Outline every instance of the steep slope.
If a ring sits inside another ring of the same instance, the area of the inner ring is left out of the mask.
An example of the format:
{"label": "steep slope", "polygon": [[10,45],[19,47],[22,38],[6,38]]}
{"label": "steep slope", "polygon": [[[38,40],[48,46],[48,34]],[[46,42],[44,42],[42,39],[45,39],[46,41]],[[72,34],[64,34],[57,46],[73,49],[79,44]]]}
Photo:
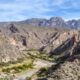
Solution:
{"label": "steep slope", "polygon": [[[1,33],[0,31],[2,37],[0,39],[2,41],[0,45],[1,45],[1,49],[2,53],[5,48],[5,54],[6,56],[7,54],[10,55],[17,55],[15,59],[18,58],[17,56],[21,57],[19,55],[23,56],[23,55],[22,51],[26,49],[28,50],[31,49],[35,49],[40,51],[43,52],[44,52],[45,50],[46,54],[53,55],[58,54],[65,53],[65,51],[70,50],[71,52],[73,45],[74,47],[74,43],[77,42],[79,42],[80,40],[80,35],[79,37],[80,32],[77,30],[60,29],[51,28],[47,27],[36,27],[28,25],[22,24],[23,25],[19,24],[9,24],[6,26],[1,27]],[[6,53],[6,52],[10,52],[8,53]],[[9,47],[10,45],[10,49]],[[11,53],[12,51],[12,54]]]}

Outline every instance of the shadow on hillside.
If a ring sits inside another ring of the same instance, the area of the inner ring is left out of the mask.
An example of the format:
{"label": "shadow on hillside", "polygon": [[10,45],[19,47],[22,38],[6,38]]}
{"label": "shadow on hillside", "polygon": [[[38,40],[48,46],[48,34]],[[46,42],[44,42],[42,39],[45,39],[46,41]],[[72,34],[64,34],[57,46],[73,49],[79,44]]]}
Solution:
{"label": "shadow on hillside", "polygon": [[53,51],[52,50],[49,54],[51,55],[49,56],[55,55],[59,55],[67,51],[68,49],[69,51],[74,44],[74,42],[72,38],[69,38],[71,39],[67,39],[64,43],[63,41],[63,44],[62,44]]}

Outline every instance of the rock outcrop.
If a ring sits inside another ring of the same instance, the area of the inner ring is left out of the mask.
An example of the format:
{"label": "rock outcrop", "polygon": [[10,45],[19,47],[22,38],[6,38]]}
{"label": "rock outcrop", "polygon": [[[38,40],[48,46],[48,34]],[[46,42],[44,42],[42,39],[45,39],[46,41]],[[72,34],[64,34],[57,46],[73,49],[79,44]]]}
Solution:
{"label": "rock outcrop", "polygon": [[10,24],[10,28],[9,28],[12,33],[15,33],[20,31],[15,27],[15,25],[14,24]]}

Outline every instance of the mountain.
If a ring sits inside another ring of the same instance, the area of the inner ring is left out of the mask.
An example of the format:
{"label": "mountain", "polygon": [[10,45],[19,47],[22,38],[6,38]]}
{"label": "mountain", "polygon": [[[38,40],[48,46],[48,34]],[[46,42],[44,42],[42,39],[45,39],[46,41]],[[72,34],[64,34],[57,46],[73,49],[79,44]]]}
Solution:
{"label": "mountain", "polygon": [[[0,73],[4,73],[4,74],[8,73],[13,74],[17,74],[17,72],[19,72],[24,71],[26,67],[28,68],[27,62],[29,62],[28,60],[32,61],[30,65],[31,66],[32,62],[37,62],[39,59],[38,66],[39,64],[43,65],[47,65],[40,62],[42,59],[42,62],[47,63],[46,60],[49,63],[54,63],[52,66],[40,69],[34,75],[33,74],[29,80],[67,80],[79,80],[80,78],[80,74],[79,76],[80,70],[80,35],[79,24],[79,20],[75,20],[65,21],[61,18],[59,17],[53,17],[49,20],[45,19],[29,19],[24,21],[14,22],[6,22],[0,23]],[[33,68],[31,67],[29,67],[29,68]],[[36,79],[33,78],[36,77]],[[10,79],[13,80],[15,79]],[[25,80],[24,78],[23,80]]]}
{"label": "mountain", "polygon": [[49,20],[47,19],[34,18],[25,20],[20,22],[21,23],[29,25],[41,27],[42,26],[43,27],[47,27],[60,28],[64,28],[75,29],[79,29],[80,25],[80,20],[72,20],[66,21],[60,17],[51,17]]}
{"label": "mountain", "polygon": [[21,21],[14,22],[16,21],[10,22],[0,22],[0,27],[3,26],[9,25],[9,24],[13,23],[14,24],[18,24],[23,25],[21,24],[26,25],[40,27],[47,27],[58,28],[71,29],[80,29],[80,19],[76,20],[75,19],[66,21],[60,17],[51,17],[50,19],[40,18],[36,18],[28,19]]}
{"label": "mountain", "polygon": [[[6,26],[0,27],[0,44],[1,54],[2,56],[4,52],[5,58],[0,58],[4,60],[2,61],[9,61],[5,59],[7,58],[6,57],[7,55],[9,60],[14,60],[16,59],[25,56],[22,53],[23,50],[28,49],[26,50],[33,49],[41,51],[45,51],[47,55],[48,54],[51,55],[56,54],[60,54],[60,52],[63,53],[68,49],[72,49],[70,48],[73,47],[74,44],[73,39],[74,35],[77,35],[74,37],[78,40],[76,41],[80,41],[80,31],[78,30],[71,30],[62,28],[57,29],[50,27],[51,28],[47,27],[38,27],[22,24],[7,24]],[[16,56],[15,58],[13,57]]]}
{"label": "mountain", "polygon": [[80,19],[78,20],[71,20],[67,21],[67,25],[70,25],[68,26],[74,29],[80,29]]}
{"label": "mountain", "polygon": [[53,17],[49,19],[50,20],[37,18],[28,19],[24,21],[20,21],[23,23],[30,25],[37,26],[42,27],[40,26],[45,27],[56,27],[54,28],[58,27],[56,28],[61,27],[59,28],[63,27],[61,28],[67,28],[67,25],[64,20],[60,17]]}
{"label": "mountain", "polygon": [[[0,31],[1,39],[0,37],[1,45],[1,55],[3,52],[3,50],[5,55],[6,53],[8,57],[10,57],[10,60],[14,60],[14,56],[17,55],[15,59],[17,59],[19,57],[23,56],[22,51],[22,50],[27,49],[27,50],[30,49],[34,49],[42,51],[44,51],[48,54],[54,54],[59,53],[60,55],[60,51],[64,51],[71,46],[68,44],[71,42],[73,42],[71,38],[75,35],[77,36],[75,37],[79,39],[80,35],[79,37],[79,30],[74,30],[73,31],[74,27],[72,26],[71,26],[68,28],[67,24],[71,25],[72,24],[73,24],[72,21],[71,21],[65,22],[62,18],[58,17],[53,17],[49,20],[43,19],[29,19],[24,21],[18,22],[6,22],[0,23],[1,24],[0,27]],[[13,51],[11,56],[9,56],[12,50],[11,51],[12,48],[13,49]],[[77,24],[78,26],[79,20],[77,21],[73,21],[74,22],[78,22]],[[8,47],[10,47],[11,49],[9,49]],[[8,55],[7,53],[4,52],[9,52],[8,53]],[[9,46],[7,47],[6,47],[4,46]],[[6,55],[4,56],[6,57]],[[76,29],[76,26],[75,28]],[[70,29],[71,28],[73,29]]]}

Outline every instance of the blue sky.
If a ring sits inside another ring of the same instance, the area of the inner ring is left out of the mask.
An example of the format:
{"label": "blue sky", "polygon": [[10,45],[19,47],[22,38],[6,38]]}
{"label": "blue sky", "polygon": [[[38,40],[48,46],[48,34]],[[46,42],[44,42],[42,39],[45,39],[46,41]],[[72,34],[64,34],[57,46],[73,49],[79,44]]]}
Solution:
{"label": "blue sky", "polygon": [[47,19],[51,17],[58,16],[62,17],[66,20],[71,19],[75,19],[73,18],[77,19],[80,18],[80,0],[0,0],[0,21],[17,21],[24,20],[28,18],[47,18]]}

